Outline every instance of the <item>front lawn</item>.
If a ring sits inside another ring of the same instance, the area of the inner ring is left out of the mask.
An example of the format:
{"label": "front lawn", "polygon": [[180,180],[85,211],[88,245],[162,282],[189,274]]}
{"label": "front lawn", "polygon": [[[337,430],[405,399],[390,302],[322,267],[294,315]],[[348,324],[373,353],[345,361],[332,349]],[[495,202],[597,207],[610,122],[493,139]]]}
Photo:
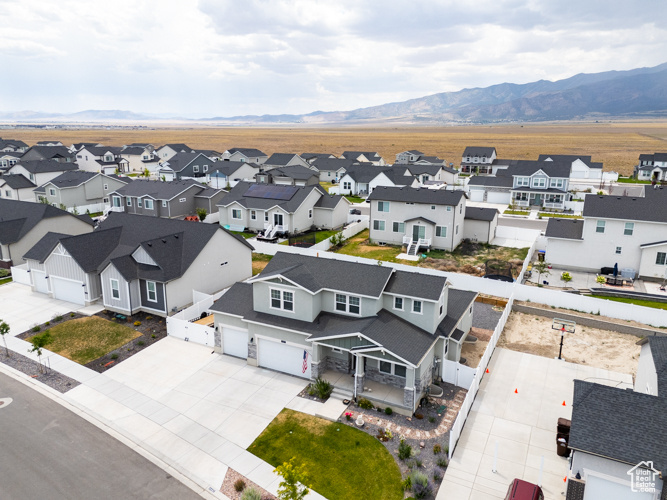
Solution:
{"label": "front lawn", "polygon": [[352,203],[362,203],[366,200],[365,199],[357,196],[349,195],[345,195],[346,198]]}
{"label": "front lawn", "polygon": [[527,216],[531,213],[528,211],[514,210],[508,209],[504,211],[503,214],[508,215],[514,215]]}
{"label": "front lawn", "polygon": [[608,300],[632,304],[640,306],[649,307],[659,309],[663,309],[667,310],[667,303],[660,302],[640,299],[636,299],[620,297],[614,297],[599,295],[589,295],[594,298],[595,298]]}
{"label": "front lawn", "polygon": [[[48,329],[52,339],[45,347],[50,350],[82,365],[99,358],[138,337],[141,333],[125,325],[94,316],[66,321]],[[44,330],[37,335],[44,333],[48,330]],[[25,340],[30,341],[31,337]]]}
{"label": "front lawn", "polygon": [[248,232],[230,231],[233,234],[239,235],[243,237],[245,239],[253,238],[253,237],[257,236],[257,234]]}
{"label": "front lawn", "polygon": [[583,219],[583,217],[581,216],[569,214],[565,214],[552,212],[540,212],[537,216],[544,218],[557,218],[578,219]]}
{"label": "front lawn", "polygon": [[326,182],[322,181],[321,180],[320,185],[328,194],[330,188],[335,186],[336,185],[331,182]]}
{"label": "front lawn", "polygon": [[356,500],[362,498],[377,500],[401,500],[404,496],[401,484],[401,473],[394,459],[384,446],[376,439],[368,434],[346,425],[331,422],[285,408],[269,425],[247,450],[275,467],[296,457],[296,462],[303,465],[313,489],[327,498],[339,500]]}
{"label": "front lawn", "polygon": [[266,266],[273,256],[254,252],[252,254],[252,272],[253,276],[259,274]]}
{"label": "front lawn", "polygon": [[632,177],[620,177],[620,175],[617,181],[619,183],[642,184],[650,184],[650,181],[646,180],[638,180]]}
{"label": "front lawn", "polygon": [[0,285],[4,284],[9,283],[12,281],[12,276],[0,279]]}

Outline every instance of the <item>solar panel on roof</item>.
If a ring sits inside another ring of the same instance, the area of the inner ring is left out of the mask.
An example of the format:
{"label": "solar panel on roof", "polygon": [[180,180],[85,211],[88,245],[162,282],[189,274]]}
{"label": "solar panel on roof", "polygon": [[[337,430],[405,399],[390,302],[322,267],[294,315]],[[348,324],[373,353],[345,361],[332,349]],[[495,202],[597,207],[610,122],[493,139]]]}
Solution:
{"label": "solar panel on roof", "polygon": [[281,200],[290,200],[298,190],[298,187],[290,186],[281,186],[260,184],[256,184],[249,187],[244,196],[252,198],[274,199]]}

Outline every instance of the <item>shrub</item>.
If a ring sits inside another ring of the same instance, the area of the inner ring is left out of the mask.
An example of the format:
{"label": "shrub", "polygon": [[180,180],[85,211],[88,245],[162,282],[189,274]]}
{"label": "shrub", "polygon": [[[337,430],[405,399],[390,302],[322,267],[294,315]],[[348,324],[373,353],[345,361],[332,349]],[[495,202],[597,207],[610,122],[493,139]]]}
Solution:
{"label": "shrub", "polygon": [[242,494],[240,498],[240,500],[262,500],[262,496],[260,492],[256,489],[252,487],[251,488],[245,489]]}
{"label": "shrub", "polygon": [[234,482],[234,487],[237,492],[240,492],[244,490],[246,486],[245,480],[239,479]]}
{"label": "shrub", "polygon": [[411,456],[412,456],[412,448],[409,444],[404,441],[406,440],[401,440],[399,444],[398,451],[398,456],[400,460],[405,460]]}
{"label": "shrub", "polygon": [[145,344],[146,343],[142,340],[139,340],[137,343],[138,346],[144,346]]}
{"label": "shrub", "polygon": [[385,442],[390,441],[393,437],[393,435],[390,430],[386,429],[379,429],[378,432],[377,437],[380,441]]}
{"label": "shrub", "polygon": [[74,317],[75,315],[76,314],[72,312],[71,314],[70,312],[70,317]]}
{"label": "shrub", "polygon": [[448,455],[449,453],[449,447],[447,444],[444,449],[444,454]]}
{"label": "shrub", "polygon": [[58,322],[63,320],[63,317],[59,315],[54,318],[54,321]]}
{"label": "shrub", "polygon": [[393,411],[390,407],[386,407],[384,411],[385,411],[385,414],[389,416],[392,415]]}
{"label": "shrub", "polygon": [[427,418],[430,423],[435,423],[436,420],[435,417],[431,416]]}
{"label": "shrub", "polygon": [[369,400],[365,398],[361,398],[358,403],[358,406],[364,409],[369,409],[369,410],[374,408],[374,406]]}
{"label": "shrub", "polygon": [[33,333],[34,332],[39,332],[41,329],[42,328],[38,325],[37,325],[32,328]]}
{"label": "shrub", "polygon": [[0,269],[0,278],[4,278],[10,275],[10,271],[6,269]]}
{"label": "shrub", "polygon": [[134,326],[138,326],[137,327],[141,325],[141,322],[139,321],[135,321],[134,324]]}
{"label": "shrub", "polygon": [[438,466],[442,468],[446,468],[448,466],[448,462],[447,458],[443,457],[439,458],[438,458],[437,462],[436,462]]}
{"label": "shrub", "polygon": [[154,318],[151,316],[146,316],[145,320],[146,318],[146,320],[150,320]]}
{"label": "shrub", "polygon": [[412,489],[412,480],[410,475],[408,475],[403,481],[402,483],[403,489],[407,491]]}
{"label": "shrub", "polygon": [[50,326],[50,322],[48,320],[45,324],[45,326]]}
{"label": "shrub", "polygon": [[436,483],[441,481],[442,477],[439,473],[438,471],[435,471],[433,475],[433,479]]}
{"label": "shrub", "polygon": [[314,394],[316,394],[319,398],[324,400],[329,398],[333,390],[333,385],[329,382],[319,377],[311,384],[311,388]]}
{"label": "shrub", "polygon": [[115,360],[119,358],[119,354],[118,353],[114,353],[110,356],[112,360]]}
{"label": "shrub", "polygon": [[155,339],[156,337],[155,333],[154,335],[153,333],[151,336],[152,339]]}
{"label": "shrub", "polygon": [[604,284],[606,282],[606,278],[603,276],[597,276],[596,281],[596,282],[600,284]]}
{"label": "shrub", "polygon": [[428,477],[424,474],[420,472],[416,471],[411,474],[412,490],[416,499],[423,499],[429,497],[431,494],[431,487],[428,481]]}
{"label": "shrub", "polygon": [[439,444],[435,444],[433,447],[433,451],[434,455],[441,453],[442,449],[440,445]]}
{"label": "shrub", "polygon": [[421,468],[423,466],[423,462],[419,459],[415,459],[415,463],[416,467]]}

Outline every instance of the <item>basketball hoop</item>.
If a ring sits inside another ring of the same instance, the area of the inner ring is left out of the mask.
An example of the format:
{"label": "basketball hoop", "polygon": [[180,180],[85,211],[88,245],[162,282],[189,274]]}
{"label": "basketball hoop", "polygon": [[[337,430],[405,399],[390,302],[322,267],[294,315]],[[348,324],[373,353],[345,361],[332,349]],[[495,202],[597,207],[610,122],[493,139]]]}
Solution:
{"label": "basketball hoop", "polygon": [[557,359],[562,361],[562,352],[565,333],[575,333],[576,327],[576,322],[574,321],[556,318],[552,319],[552,329],[561,331],[560,332],[561,337],[560,342],[559,353]]}

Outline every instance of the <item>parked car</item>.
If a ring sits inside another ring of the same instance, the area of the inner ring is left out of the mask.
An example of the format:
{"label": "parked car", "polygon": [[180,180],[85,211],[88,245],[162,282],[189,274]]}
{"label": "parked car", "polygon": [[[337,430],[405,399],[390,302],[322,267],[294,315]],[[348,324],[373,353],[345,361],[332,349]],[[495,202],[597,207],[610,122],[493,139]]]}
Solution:
{"label": "parked car", "polygon": [[519,479],[514,479],[508,489],[505,500],[544,500],[544,495],[540,487],[532,483]]}
{"label": "parked car", "polygon": [[361,211],[358,209],[350,209],[350,214],[355,215],[361,215]]}

